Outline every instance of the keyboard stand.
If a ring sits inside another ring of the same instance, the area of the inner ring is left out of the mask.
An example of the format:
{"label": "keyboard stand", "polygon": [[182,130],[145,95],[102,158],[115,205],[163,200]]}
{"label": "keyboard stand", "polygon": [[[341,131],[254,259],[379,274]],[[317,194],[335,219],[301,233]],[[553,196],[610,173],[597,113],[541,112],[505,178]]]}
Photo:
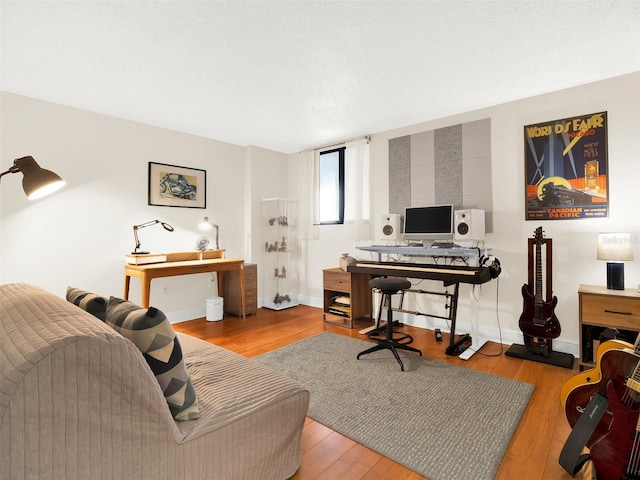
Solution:
{"label": "keyboard stand", "polygon": [[[456,335],[456,326],[457,310],[459,291],[459,282],[451,283],[447,283],[445,286],[454,288],[453,293],[434,291],[429,291],[410,289],[404,291],[420,294],[440,295],[448,299],[449,303],[446,307],[449,315],[445,316],[438,315],[431,313],[427,315],[434,318],[440,318],[450,321],[450,326],[449,343],[444,352],[450,356],[458,356],[462,359],[466,360],[472,356],[486,341],[486,340],[476,348],[471,349],[468,347],[474,345],[473,337],[468,334],[462,334]],[[401,308],[393,308],[393,310],[398,312],[425,315],[423,312],[406,310]],[[377,328],[375,324],[360,331],[359,334],[366,334]],[[477,332],[477,317],[473,323],[475,327],[474,331]],[[379,318],[380,312],[377,313]],[[473,294],[471,296],[473,301]]]}
{"label": "keyboard stand", "polygon": [[[357,248],[374,252],[378,254],[378,262],[357,261],[347,267],[347,271],[353,274],[365,274],[373,276],[403,276],[409,278],[415,278],[442,281],[445,288],[453,287],[454,293],[407,289],[408,292],[431,294],[445,296],[449,303],[446,307],[448,311],[446,316],[394,308],[395,311],[444,319],[450,321],[450,336],[449,343],[445,350],[446,355],[456,356],[466,361],[483,346],[489,340],[485,338],[479,338],[478,318],[479,314],[478,303],[472,287],[470,295],[470,310],[472,335],[466,334],[456,336],[456,321],[459,290],[459,284],[464,283],[473,285],[486,283],[492,279],[489,268],[485,266],[456,266],[452,265],[420,264],[405,262],[382,262],[379,257],[384,253],[390,253],[395,250],[402,255],[408,249],[414,249],[414,256],[430,256],[423,248],[415,247],[387,247],[373,246]],[[360,331],[361,335],[373,329],[375,325]],[[475,254],[480,254],[476,249]],[[448,249],[437,249],[443,251]]]}
{"label": "keyboard stand", "polygon": [[454,283],[454,293],[450,297],[449,313],[448,318],[451,322],[449,346],[445,350],[445,354],[452,356],[460,356],[467,348],[467,344],[472,341],[468,334],[461,334],[456,341],[456,332],[455,334],[456,327],[457,309],[459,290],[459,283]]}
{"label": "keyboard stand", "polygon": [[[471,321],[471,343],[458,357],[463,360],[468,360],[472,355],[478,351],[489,341],[485,337],[480,337],[480,333],[478,327],[478,309],[471,308],[470,310],[472,318]],[[470,298],[470,305],[479,301],[473,296],[473,289]]]}

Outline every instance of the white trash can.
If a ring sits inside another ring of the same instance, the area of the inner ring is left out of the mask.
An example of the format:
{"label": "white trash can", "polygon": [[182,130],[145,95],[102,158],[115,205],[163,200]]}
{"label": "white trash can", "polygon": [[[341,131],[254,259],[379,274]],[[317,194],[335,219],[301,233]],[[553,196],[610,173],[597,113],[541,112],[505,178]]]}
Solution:
{"label": "white trash can", "polygon": [[223,319],[223,297],[211,297],[206,300],[206,321],[219,321]]}

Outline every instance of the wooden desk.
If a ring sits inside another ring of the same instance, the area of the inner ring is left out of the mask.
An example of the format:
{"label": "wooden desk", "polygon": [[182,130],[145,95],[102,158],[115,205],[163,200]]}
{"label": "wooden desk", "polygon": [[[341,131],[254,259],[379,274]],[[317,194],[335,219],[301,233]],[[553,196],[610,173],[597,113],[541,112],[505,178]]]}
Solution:
{"label": "wooden desk", "polygon": [[[220,258],[225,250],[213,250],[215,251],[204,252],[203,259],[199,259],[201,252],[184,252],[168,253],[166,262],[141,265],[126,264],[124,268],[125,274],[124,299],[128,299],[131,276],[141,279],[141,302],[143,307],[149,307],[151,279],[157,278],[213,272],[219,273],[236,270],[242,274],[238,275],[241,299],[242,318],[245,318],[245,303],[244,266],[244,259]],[[222,295],[222,279],[218,278],[218,295]],[[206,258],[215,256],[219,258]],[[195,258],[188,260],[184,258]]]}

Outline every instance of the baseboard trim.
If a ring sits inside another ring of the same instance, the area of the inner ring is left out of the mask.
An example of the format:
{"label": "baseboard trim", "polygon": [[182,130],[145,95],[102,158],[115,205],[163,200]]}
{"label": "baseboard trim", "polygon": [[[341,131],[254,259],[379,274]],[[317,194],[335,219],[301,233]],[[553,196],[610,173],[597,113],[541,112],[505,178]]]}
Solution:
{"label": "baseboard trim", "polygon": [[[438,328],[445,332],[450,333],[449,323],[446,320],[420,315],[407,314],[402,312],[394,313],[394,319],[397,319],[408,325],[431,330]],[[506,330],[490,326],[482,325],[481,328],[483,338],[496,343],[501,343],[507,345],[520,344],[525,340],[521,331]],[[554,339],[552,344],[555,351],[571,354],[577,357],[579,354],[579,347],[577,342],[560,339]],[[471,322],[456,321],[456,334],[470,334],[472,330]]]}
{"label": "baseboard trim", "polygon": [[202,307],[194,307],[190,309],[181,310],[177,311],[169,312],[166,315],[169,320],[171,324],[183,322],[206,317],[206,306]]}
{"label": "baseboard trim", "polygon": [[[394,312],[394,319],[411,326],[432,330],[438,327],[441,331],[449,333],[449,323],[444,319],[430,317],[423,315],[416,315],[403,312]],[[507,345],[522,344],[524,340],[522,331],[501,330],[496,327],[483,325],[481,328],[483,337],[490,341]],[[171,323],[177,323],[206,317],[206,306],[167,313]],[[553,347],[555,351],[567,353],[579,358],[579,347],[577,342],[560,339],[553,339]],[[322,299],[299,294],[298,298],[299,304],[310,306],[323,309]],[[456,334],[470,333],[472,331],[470,322],[457,321]],[[260,297],[258,306],[262,308],[262,301]]]}

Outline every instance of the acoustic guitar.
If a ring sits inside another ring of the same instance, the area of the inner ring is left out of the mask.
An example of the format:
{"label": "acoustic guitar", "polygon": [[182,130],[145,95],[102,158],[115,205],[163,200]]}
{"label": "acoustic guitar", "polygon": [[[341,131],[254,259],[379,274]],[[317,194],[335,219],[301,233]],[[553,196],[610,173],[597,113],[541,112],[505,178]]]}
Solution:
{"label": "acoustic guitar", "polygon": [[590,454],[597,480],[640,480],[640,407],[628,408],[619,397],[612,380],[608,380],[606,390],[610,410],[613,418],[610,430],[590,446]]}
{"label": "acoustic guitar", "polygon": [[543,300],[542,285],[542,256],[541,249],[544,242],[542,227],[538,227],[534,233],[535,265],[535,273],[534,290],[532,293],[528,284],[524,284],[522,288],[523,304],[523,311],[519,320],[519,327],[525,335],[532,337],[547,339],[553,339],[558,337],[561,332],[561,326],[554,312],[557,302],[557,297],[554,296],[549,302]]}
{"label": "acoustic guitar", "polygon": [[[617,349],[634,349],[634,345],[625,341],[613,339],[600,343],[596,355],[596,364],[594,368],[586,370],[568,379],[562,387],[560,394],[560,400],[563,408],[565,409],[568,395],[575,389],[590,384],[599,382],[603,379],[602,374],[601,358],[607,351]],[[637,345],[638,340],[635,341]]]}
{"label": "acoustic guitar", "polygon": [[[640,342],[636,341],[634,349],[622,348],[623,349],[609,348],[607,341],[602,344],[603,352],[597,363],[600,367],[597,381],[592,381],[575,387],[568,392],[564,404],[566,418],[572,428],[585,409],[593,395],[599,391],[605,391],[610,383],[617,398],[623,406],[629,409],[636,409],[640,407],[640,393],[627,385],[627,380],[635,374],[640,364]],[[613,420],[613,413],[610,407],[600,421],[586,444],[590,449],[593,444],[610,431]],[[598,352],[602,352],[599,347]]]}

